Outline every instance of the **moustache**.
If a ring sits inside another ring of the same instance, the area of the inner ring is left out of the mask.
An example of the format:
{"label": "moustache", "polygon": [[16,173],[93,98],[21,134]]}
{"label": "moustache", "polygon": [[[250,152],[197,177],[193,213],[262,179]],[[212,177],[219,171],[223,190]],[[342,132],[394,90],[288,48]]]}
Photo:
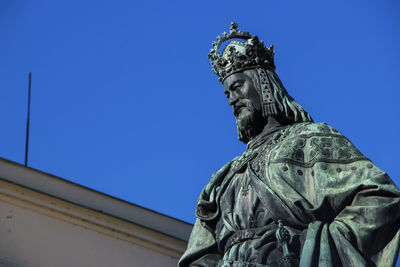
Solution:
{"label": "moustache", "polygon": [[248,110],[251,111],[255,109],[251,101],[247,100],[239,100],[233,107],[233,112],[235,117],[238,117],[241,109],[244,108],[250,109]]}

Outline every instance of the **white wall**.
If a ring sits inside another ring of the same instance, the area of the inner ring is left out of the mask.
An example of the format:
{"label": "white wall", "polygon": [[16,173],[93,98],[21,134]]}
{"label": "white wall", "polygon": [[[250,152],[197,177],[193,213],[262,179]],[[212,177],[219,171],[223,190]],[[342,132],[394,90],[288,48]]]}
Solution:
{"label": "white wall", "polygon": [[[186,247],[186,242],[167,234],[152,230],[146,227],[94,210],[18,185],[0,179],[0,266],[37,267],[66,267],[77,266],[88,267],[117,266],[160,267],[176,266],[178,260]],[[153,222],[162,224],[166,216],[159,215],[159,221]]]}

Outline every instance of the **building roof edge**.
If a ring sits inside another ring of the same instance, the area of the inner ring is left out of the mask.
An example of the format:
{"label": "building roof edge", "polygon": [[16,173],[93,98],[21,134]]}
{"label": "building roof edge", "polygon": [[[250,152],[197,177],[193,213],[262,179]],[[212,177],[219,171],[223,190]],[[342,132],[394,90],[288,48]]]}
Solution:
{"label": "building roof edge", "polygon": [[89,209],[93,210],[134,223],[141,226],[170,236],[184,241],[188,241],[193,225],[178,219],[157,212],[95,190],[45,172],[2,158],[0,158],[0,179],[61,199]]}

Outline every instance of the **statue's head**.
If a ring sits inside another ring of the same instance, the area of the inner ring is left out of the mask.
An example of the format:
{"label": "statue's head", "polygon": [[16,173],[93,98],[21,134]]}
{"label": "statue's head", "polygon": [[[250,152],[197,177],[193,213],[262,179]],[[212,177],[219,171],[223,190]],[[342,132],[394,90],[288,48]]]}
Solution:
{"label": "statue's head", "polygon": [[[271,116],[281,124],[285,125],[299,122],[312,121],[310,115],[287,93],[275,71],[273,46],[267,47],[255,36],[251,35],[247,32],[243,32],[237,29],[238,25],[232,22],[229,33],[224,33],[217,37],[217,41],[213,43],[213,47],[210,52],[209,57],[214,71],[218,76],[224,87],[224,92],[229,99],[229,103],[233,108],[237,123],[239,139],[246,143],[261,132]],[[220,54],[220,50],[225,43],[226,45]]]}

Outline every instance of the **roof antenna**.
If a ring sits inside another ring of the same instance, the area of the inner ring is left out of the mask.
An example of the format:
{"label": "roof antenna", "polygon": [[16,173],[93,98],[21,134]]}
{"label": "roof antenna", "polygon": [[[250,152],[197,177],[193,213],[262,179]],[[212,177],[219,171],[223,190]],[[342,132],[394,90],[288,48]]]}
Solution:
{"label": "roof antenna", "polygon": [[29,141],[29,137],[30,119],[30,111],[31,93],[31,78],[32,76],[30,71],[29,74],[29,78],[28,95],[28,102],[27,119],[26,136],[25,156],[25,166],[27,166],[28,160],[28,155]]}

